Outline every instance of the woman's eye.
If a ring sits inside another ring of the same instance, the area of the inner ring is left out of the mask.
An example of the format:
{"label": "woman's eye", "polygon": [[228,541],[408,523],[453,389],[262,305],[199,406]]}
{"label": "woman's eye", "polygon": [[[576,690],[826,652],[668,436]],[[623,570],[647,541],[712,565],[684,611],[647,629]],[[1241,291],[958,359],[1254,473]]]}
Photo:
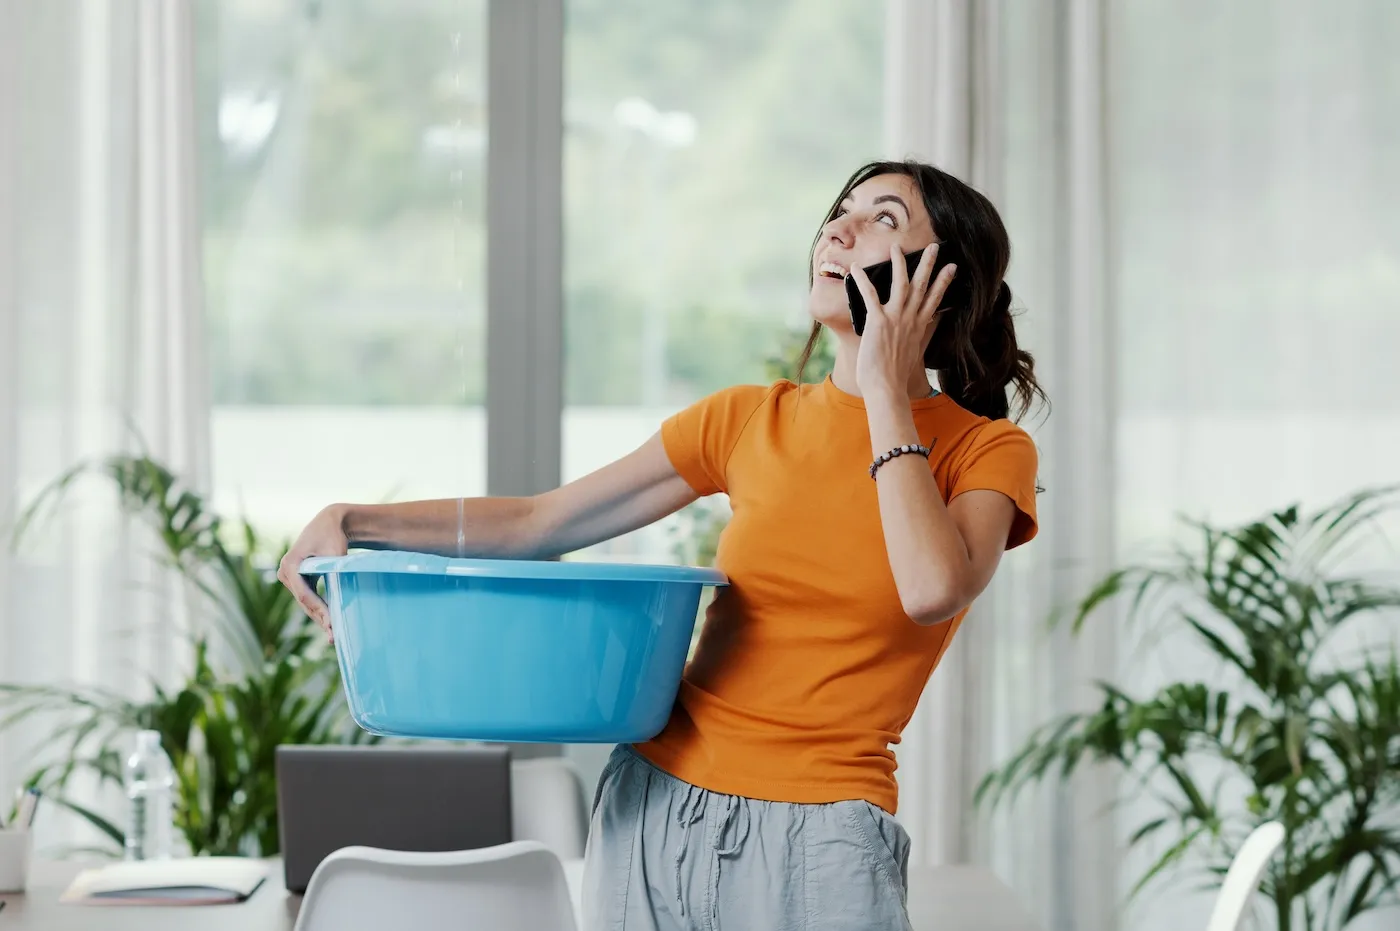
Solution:
{"label": "woman's eye", "polygon": [[[898,229],[898,221],[895,215],[888,211],[881,211],[872,218],[873,222],[882,223],[893,229]],[[842,207],[837,209],[832,218],[832,221],[846,216],[851,212],[846,208]]]}

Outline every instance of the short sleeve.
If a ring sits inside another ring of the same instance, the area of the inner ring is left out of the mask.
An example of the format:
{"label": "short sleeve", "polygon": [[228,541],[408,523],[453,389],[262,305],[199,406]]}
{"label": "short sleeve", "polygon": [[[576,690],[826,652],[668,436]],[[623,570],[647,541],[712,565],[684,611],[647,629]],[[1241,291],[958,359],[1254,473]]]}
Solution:
{"label": "short sleeve", "polygon": [[717,392],[684,409],[663,422],[661,430],[663,445],[674,468],[699,495],[704,496],[728,491],[726,468],[731,454],[749,420],[774,389],[761,386],[739,386]]}
{"label": "short sleeve", "polygon": [[1038,455],[1034,442],[1024,430],[1009,420],[996,420],[988,423],[977,432],[970,446],[956,467],[949,496],[950,502],[960,494],[975,490],[989,490],[1001,492],[1013,501],[1018,510],[1008,539],[1007,550],[1031,540],[1037,534],[1036,498]]}

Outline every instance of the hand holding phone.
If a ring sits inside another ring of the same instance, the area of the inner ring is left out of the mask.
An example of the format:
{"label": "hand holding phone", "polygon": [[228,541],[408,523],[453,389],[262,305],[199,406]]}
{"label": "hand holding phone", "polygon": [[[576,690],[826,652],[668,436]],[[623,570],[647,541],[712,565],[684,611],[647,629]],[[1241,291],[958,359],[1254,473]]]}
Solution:
{"label": "hand holding phone", "polygon": [[[893,260],[887,260],[864,269],[876,291],[877,297],[882,305],[890,299],[893,282]],[[860,336],[863,332],[868,314],[864,299],[853,275],[848,274],[845,283],[854,331]],[[970,303],[970,279],[955,277],[943,295],[939,311],[962,309]],[[930,287],[944,267],[949,264],[960,264],[961,255],[955,243],[945,242],[940,244],[934,266],[929,277]],[[908,280],[912,281],[925,251],[921,250],[905,254]]]}

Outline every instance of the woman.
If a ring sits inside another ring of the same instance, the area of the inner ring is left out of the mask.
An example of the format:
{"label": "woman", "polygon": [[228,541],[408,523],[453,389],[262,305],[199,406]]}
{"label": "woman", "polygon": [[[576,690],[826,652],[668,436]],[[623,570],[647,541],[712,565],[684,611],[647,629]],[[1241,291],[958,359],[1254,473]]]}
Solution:
{"label": "woman", "polygon": [[[838,344],[833,374],[821,385],[738,386],[712,395],[666,421],[658,434],[632,454],[576,482],[538,496],[329,507],[312,521],[282,562],[280,577],[329,634],[327,609],[296,571],[305,556],[343,554],[350,544],[498,558],[542,558],[575,550],[644,526],[708,494],[727,492],[734,514],[719,543],[717,563],[732,583],[714,600],[666,730],[648,743],[616,748],[597,785],[585,878],[586,929],[865,929],[906,927],[908,837],[896,821],[895,743],[969,605],[988,586],[1002,553],[1034,536],[1037,454],[1028,435],[1009,421],[1008,389],[1023,412],[1038,394],[1030,356],[1017,347],[1004,280],[1010,244],[997,212],[983,196],[936,168],[914,163],[873,163],[855,172],[832,207],[811,251],[809,308],[815,325],[803,362],[826,326]],[[863,268],[921,249],[925,254],[911,281],[897,260],[891,298],[882,306]],[[854,333],[843,279],[853,274],[870,310],[862,336]],[[955,274],[971,284],[968,304],[934,313]],[[957,242],[962,259],[929,281],[939,240]],[[926,363],[937,365],[942,392],[929,383]]]}

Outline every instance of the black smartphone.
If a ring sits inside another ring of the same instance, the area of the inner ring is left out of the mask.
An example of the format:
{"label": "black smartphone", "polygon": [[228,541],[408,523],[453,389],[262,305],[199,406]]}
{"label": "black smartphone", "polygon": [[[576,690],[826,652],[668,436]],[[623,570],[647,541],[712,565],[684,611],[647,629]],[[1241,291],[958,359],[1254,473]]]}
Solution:
{"label": "black smartphone", "polygon": [[[893,260],[888,260],[864,269],[875,289],[881,305],[889,300],[893,282]],[[867,315],[865,301],[853,276],[848,274],[845,283],[854,331],[859,335],[863,333]],[[963,308],[970,304],[970,278],[955,277],[943,297],[939,311]],[[933,281],[946,264],[960,264],[961,252],[953,242],[940,243],[934,267],[928,280]],[[905,255],[908,279],[912,280],[923,255],[923,249]]]}

